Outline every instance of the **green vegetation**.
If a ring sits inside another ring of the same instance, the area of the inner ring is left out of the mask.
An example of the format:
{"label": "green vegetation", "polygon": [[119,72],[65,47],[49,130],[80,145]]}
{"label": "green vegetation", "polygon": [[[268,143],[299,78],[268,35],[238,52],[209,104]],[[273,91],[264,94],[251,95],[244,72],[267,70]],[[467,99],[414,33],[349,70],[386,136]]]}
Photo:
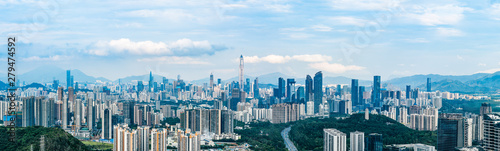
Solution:
{"label": "green vegetation", "polygon": [[180,119],[176,117],[168,117],[170,118],[166,118],[163,120],[159,122],[163,125],[165,125],[165,123],[169,124],[170,125],[174,125],[178,123],[180,123]]}
{"label": "green vegetation", "polygon": [[86,145],[89,149],[93,150],[108,151],[112,151],[113,149],[113,144],[107,143],[98,142],[90,141],[82,141],[82,143]]}
{"label": "green vegetation", "polygon": [[[480,108],[482,103],[487,102],[491,104],[493,112],[500,112],[500,102],[497,101],[497,102],[489,100],[451,100],[443,99],[442,102],[442,108],[440,108],[439,112],[442,113],[464,113],[466,112],[478,114],[480,113]],[[457,109],[460,108],[462,109]]]}
{"label": "green vegetation", "polygon": [[364,119],[364,114],[355,114],[345,119],[327,118],[325,119],[311,118],[300,121],[294,123],[290,132],[290,137],[299,151],[300,150],[312,150],[319,151],[323,150],[323,129],[328,128],[334,128],[347,134],[347,144],[349,147],[349,138],[350,132],[359,131],[364,132],[366,136],[371,133],[378,133],[383,135],[383,145],[398,144],[419,143],[431,145],[435,146],[437,140],[437,136],[436,132],[424,131],[417,131],[410,129],[394,120],[382,115],[370,115],[370,119],[368,121]]}
{"label": "green vegetation", "polygon": [[282,130],[290,125],[289,123],[285,124],[272,124],[269,122],[258,122],[249,124],[250,128],[246,129],[239,130],[235,129],[235,133],[241,135],[241,139],[236,142],[239,144],[241,144],[245,142],[251,145],[250,149],[255,150],[278,151],[285,151],[287,150],[283,139],[280,134]]}
{"label": "green vegetation", "polygon": [[40,139],[42,135],[45,136],[45,150],[60,151],[85,151],[90,149],[87,146],[71,135],[63,130],[59,128],[47,128],[39,126],[22,128],[16,128],[16,142],[11,142],[8,140],[9,136],[7,127],[2,126],[0,129],[0,150],[11,151],[23,151],[30,150],[32,144],[33,146],[33,150],[40,150]]}

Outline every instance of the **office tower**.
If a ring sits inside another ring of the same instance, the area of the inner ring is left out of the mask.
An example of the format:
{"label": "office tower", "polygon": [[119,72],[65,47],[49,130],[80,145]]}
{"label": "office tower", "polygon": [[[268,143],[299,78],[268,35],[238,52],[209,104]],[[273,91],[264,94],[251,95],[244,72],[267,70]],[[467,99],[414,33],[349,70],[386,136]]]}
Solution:
{"label": "office tower", "polygon": [[[167,151],[168,135],[168,130],[166,129],[152,129],[151,132],[151,150],[154,151]],[[146,146],[145,146],[146,149],[150,148]],[[144,139],[147,141],[147,138]],[[147,145],[146,143],[145,145]]]}
{"label": "office tower", "polygon": [[359,86],[358,97],[358,102],[359,104],[357,105],[361,105],[364,106],[365,104],[364,96],[365,88],[364,86]]}
{"label": "office tower", "polygon": [[221,85],[222,83],[222,82],[221,78],[218,78],[217,81],[217,85]]}
{"label": "office tower", "polygon": [[331,128],[329,129],[324,129],[324,151],[346,151],[347,147],[346,146],[346,134],[339,131],[335,129]]}
{"label": "office tower", "polygon": [[335,96],[336,95],[337,96],[341,96],[342,94],[342,90],[341,85],[337,85],[336,88]]}
{"label": "office tower", "polygon": [[277,96],[280,101],[281,101],[281,99],[285,96],[286,86],[285,80],[281,77],[279,77],[278,82],[279,95]]}
{"label": "office tower", "polygon": [[427,78],[427,83],[426,88],[427,86],[427,92],[431,92],[431,78]]}
{"label": "office tower", "polygon": [[254,98],[260,98],[258,82],[258,78],[255,78],[254,83],[253,90],[254,94]]}
{"label": "office tower", "polygon": [[313,94],[313,81],[310,75],[308,75],[306,76],[305,85],[305,102],[308,102],[313,100],[313,98],[311,97]]}
{"label": "office tower", "polygon": [[401,91],[396,91],[396,99],[401,100]]}
{"label": "office tower", "polygon": [[484,116],[484,114],[487,114],[492,113],[492,109],[490,104],[485,102],[486,103],[482,103],[480,109],[480,116]]}
{"label": "office tower", "polygon": [[296,94],[295,93],[295,79],[291,78],[287,79],[286,95],[287,101],[285,102],[293,102],[294,99],[292,95]]}
{"label": "office tower", "polygon": [[411,92],[411,86],[410,85],[406,85],[406,99],[410,99],[411,98],[411,94],[412,90]]}
{"label": "office tower", "polygon": [[343,100],[339,102],[339,113],[342,114],[351,114],[352,112],[352,104],[351,104],[352,102],[347,100]]}
{"label": "office tower", "polygon": [[467,147],[472,145],[472,129],[471,125],[472,123],[472,119],[462,117],[462,114],[456,113],[444,113],[439,115],[438,124],[438,142],[437,147],[438,151],[453,150],[457,147]]}
{"label": "office tower", "polygon": [[112,133],[113,135],[112,128],[112,111],[109,109],[104,109],[103,114],[101,120],[102,118],[102,127],[101,125],[102,130],[101,135],[102,133],[101,139],[111,139],[113,138]]}
{"label": "office tower", "polygon": [[367,136],[365,141],[366,145],[365,144],[366,150],[367,151],[382,151],[383,149],[383,141],[382,134],[372,133]]}
{"label": "office tower", "polygon": [[500,150],[500,114],[498,113],[487,113],[489,114],[485,114],[483,118],[484,122],[484,136],[483,141],[484,145],[483,146],[485,150]]}
{"label": "office tower", "polygon": [[301,86],[297,88],[296,97],[297,101],[295,102],[301,103],[305,103],[304,100],[305,102],[304,97],[305,99],[304,93],[305,89],[304,91],[304,87]]}
{"label": "office tower", "polygon": [[239,89],[243,89],[243,85],[244,71],[243,73],[244,67],[244,60],[242,54],[240,57],[239,73]]}
{"label": "office tower", "polygon": [[154,79],[151,70],[150,72],[148,86],[148,92],[152,92],[153,90],[152,91],[153,87],[153,83]]}
{"label": "office tower", "polygon": [[233,88],[231,92],[231,100],[230,98],[228,108],[234,111],[237,111],[237,103],[240,102],[241,102],[241,97],[240,99],[241,95],[240,97],[241,94],[239,89],[237,88]]}
{"label": "office tower", "polygon": [[381,77],[379,76],[374,76],[373,91],[373,95],[372,93],[373,99],[372,97],[372,102],[374,105],[374,107],[381,107],[381,90],[380,92],[381,86]]}
{"label": "office tower", "polygon": [[250,79],[248,78],[246,78],[246,81],[244,85],[244,90],[246,93],[247,91],[249,95],[251,91],[250,90],[251,84],[250,83]]}
{"label": "office tower", "polygon": [[177,150],[180,151],[200,151],[200,141],[201,137],[198,133],[194,133],[194,134],[187,130],[185,132],[181,130],[178,130],[178,145]]}
{"label": "office tower", "polygon": [[55,80],[54,78],[53,82],[52,89],[57,90],[59,86],[59,80]]}
{"label": "office tower", "polygon": [[67,87],[66,88],[72,87],[71,75],[70,70],[65,71],[67,72],[67,77],[66,75],[67,81]]}
{"label": "office tower", "polygon": [[149,145],[150,131],[150,127],[146,126],[141,126],[136,128],[138,129],[136,130],[138,135],[137,148],[140,151],[148,151],[149,149]]}
{"label": "office tower", "polygon": [[22,98],[23,105],[22,112],[22,125],[23,127],[34,126],[35,124],[35,97],[31,96],[31,97]]}
{"label": "office tower", "polygon": [[213,93],[214,89],[213,90],[214,84],[214,78],[212,72],[210,75],[210,87],[209,85],[210,91],[210,96],[213,97]]}
{"label": "office tower", "polygon": [[362,104],[359,101],[359,93],[358,95],[359,88],[358,83],[358,79],[352,79],[351,86],[351,96],[352,106],[357,106]]}
{"label": "office tower", "polygon": [[365,150],[364,143],[364,134],[363,132],[355,131],[350,133],[350,151],[363,151]]}
{"label": "office tower", "polygon": [[314,91],[314,113],[319,113],[319,107],[321,103],[322,105],[323,94],[322,85],[323,79],[322,72],[320,71],[316,73],[314,77],[313,89]]}
{"label": "office tower", "polygon": [[124,117],[124,121],[128,124],[130,124],[140,122],[142,121],[134,121],[134,110],[135,102],[134,102],[130,100],[130,101],[123,102],[123,108],[122,112]]}
{"label": "office tower", "polygon": [[233,120],[234,118],[232,111],[228,110],[221,110],[221,133],[230,134],[232,134],[234,130]]}
{"label": "office tower", "polygon": [[140,92],[144,90],[144,86],[143,81],[138,81],[137,88],[137,92]]}

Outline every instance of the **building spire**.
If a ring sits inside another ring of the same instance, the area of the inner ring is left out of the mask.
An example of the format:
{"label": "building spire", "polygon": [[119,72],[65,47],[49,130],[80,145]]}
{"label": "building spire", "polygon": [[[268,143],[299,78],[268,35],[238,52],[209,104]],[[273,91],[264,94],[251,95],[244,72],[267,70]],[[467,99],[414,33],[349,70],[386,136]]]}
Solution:
{"label": "building spire", "polygon": [[243,82],[244,72],[243,74],[244,66],[244,60],[242,54],[240,57],[240,63],[239,70],[240,68],[239,75],[239,85],[240,85],[239,89],[242,90],[243,88]]}

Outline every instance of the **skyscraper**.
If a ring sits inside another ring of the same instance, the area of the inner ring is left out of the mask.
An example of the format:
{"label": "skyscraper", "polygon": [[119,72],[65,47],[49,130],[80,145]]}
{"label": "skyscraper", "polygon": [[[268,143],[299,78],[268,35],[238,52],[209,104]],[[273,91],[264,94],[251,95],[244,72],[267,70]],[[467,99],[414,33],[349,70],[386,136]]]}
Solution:
{"label": "skyscraper", "polygon": [[66,75],[67,81],[67,87],[66,88],[72,87],[71,76],[70,70],[65,71],[67,72],[67,77]]}
{"label": "skyscraper", "polygon": [[381,95],[380,91],[381,87],[381,77],[379,76],[374,76],[373,91],[373,95],[372,102],[374,105],[374,107],[381,107]]}
{"label": "skyscraper", "polygon": [[319,107],[322,102],[323,93],[322,88],[322,84],[323,80],[322,72],[320,71],[316,73],[314,77],[314,96],[314,113],[319,113],[320,107]]}
{"label": "skyscraper", "polygon": [[312,95],[313,97],[313,81],[310,75],[308,75],[306,76],[305,85],[305,102],[311,101],[313,100]]}
{"label": "skyscraper", "polygon": [[148,86],[148,92],[152,92],[154,87],[153,86],[154,82],[152,81],[154,81],[153,76],[151,70],[150,72]]}
{"label": "skyscraper", "polygon": [[350,133],[350,151],[363,151],[365,150],[364,143],[364,134],[363,132],[355,131]]}
{"label": "skyscraper", "polygon": [[483,137],[484,146],[483,146],[485,150],[500,150],[500,114],[496,113],[487,113],[489,114],[485,114],[483,119],[484,121],[484,139]]}
{"label": "skyscraper", "polygon": [[254,98],[260,98],[259,89],[258,82],[258,78],[255,78],[254,83],[253,90],[254,94]]}
{"label": "skyscraper", "polygon": [[286,86],[285,80],[281,77],[279,77],[278,82],[279,95],[275,97],[277,97],[281,102],[281,99],[285,96]]}
{"label": "skyscraper", "polygon": [[471,125],[472,123],[472,119],[465,118],[459,113],[444,113],[439,115],[438,122],[438,128],[437,132],[438,134],[438,138],[437,151],[444,151],[453,150],[457,147],[467,147],[472,145],[472,129]]}
{"label": "skyscraper", "polygon": [[347,147],[346,146],[346,134],[339,131],[335,129],[331,128],[332,129],[324,129],[324,151],[346,151]]}
{"label": "skyscraper", "polygon": [[480,109],[480,116],[484,116],[484,114],[487,114],[492,113],[492,109],[490,104],[486,102],[484,103],[482,103]]}
{"label": "skyscraper", "polygon": [[242,54],[240,57],[239,73],[239,89],[242,90],[243,88],[244,82],[243,84],[244,80],[243,82],[244,76],[244,71],[243,73],[244,67],[244,60]]}
{"label": "skyscraper", "polygon": [[103,112],[102,122],[102,126],[101,139],[112,139],[113,137],[112,133],[113,135],[112,128],[113,130],[112,123],[112,111],[109,109],[105,109]]}
{"label": "skyscraper", "polygon": [[366,137],[366,142],[365,140],[366,146],[365,144],[366,150],[367,151],[382,151],[383,149],[383,141],[382,134],[372,133]]}
{"label": "skyscraper", "polygon": [[23,105],[22,112],[22,125],[23,127],[34,126],[35,124],[35,97],[31,96],[31,97],[22,98]]}
{"label": "skyscraper", "polygon": [[411,85],[406,85],[406,93],[405,93],[406,95],[406,99],[410,99],[411,97],[411,93],[412,93],[411,89]]}
{"label": "skyscraper", "polygon": [[358,105],[365,105],[364,95],[365,89],[365,87],[363,86],[359,86],[358,97]]}
{"label": "skyscraper", "polygon": [[351,96],[352,106],[356,106],[361,105],[359,102],[359,94],[358,94],[359,92],[358,79],[352,79],[351,86]]}
{"label": "skyscraper", "polygon": [[54,100],[53,98],[49,98],[42,101],[42,123],[41,125],[45,127],[50,127],[54,126],[54,106]]}
{"label": "skyscraper", "polygon": [[293,102],[294,99],[293,96],[295,93],[295,79],[291,78],[290,78],[288,79],[287,80],[286,95],[287,101],[285,102]]}
{"label": "skyscraper", "polygon": [[210,92],[209,93],[211,97],[213,97],[213,93],[214,89],[213,90],[214,84],[214,78],[212,72],[210,75],[210,86],[209,84]]}
{"label": "skyscraper", "polygon": [[431,78],[427,78],[427,83],[426,88],[427,86],[427,92],[431,92]]}

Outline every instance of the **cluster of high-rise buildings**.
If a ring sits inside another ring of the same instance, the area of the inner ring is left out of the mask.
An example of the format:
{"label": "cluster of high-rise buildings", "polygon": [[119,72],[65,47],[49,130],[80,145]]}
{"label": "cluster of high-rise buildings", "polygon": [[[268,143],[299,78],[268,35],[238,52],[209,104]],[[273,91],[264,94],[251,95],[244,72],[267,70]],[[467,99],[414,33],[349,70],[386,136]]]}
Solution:
{"label": "cluster of high-rise buildings", "polygon": [[[210,74],[209,82],[199,85],[184,82],[179,76],[174,80],[164,78],[157,82],[151,71],[148,80],[134,80],[130,82],[106,83],[88,83],[84,81],[75,82],[71,72],[67,70],[66,87],[60,85],[56,79],[47,89],[35,88],[21,89],[17,90],[19,110],[16,125],[21,126],[33,126],[60,127],[80,138],[114,140],[122,145],[116,150],[125,150],[136,147],[163,150],[166,146],[191,149],[199,149],[202,140],[219,139],[239,139],[239,135],[233,133],[234,121],[250,122],[255,121],[268,121],[272,123],[287,123],[311,117],[327,117],[333,114],[342,114],[346,115],[357,113],[381,114],[393,119],[415,130],[444,132],[443,125],[460,125],[461,131],[457,131],[457,136],[464,138],[449,146],[462,147],[471,146],[471,141],[481,141],[487,146],[499,146],[495,143],[497,132],[496,115],[491,113],[491,108],[482,107],[480,115],[468,113],[461,116],[442,115],[437,112],[442,106],[442,98],[462,98],[467,95],[446,92],[432,91],[431,81],[428,77],[425,92],[407,85],[405,90],[393,90],[382,87],[381,76],[374,76],[372,83],[363,85],[358,79],[352,79],[350,85],[323,85],[323,72],[305,76],[304,85],[298,84],[302,82],[292,78],[277,77],[277,87],[263,87],[259,85],[259,79],[244,78],[243,69],[243,56],[241,56],[238,81],[225,82],[220,79],[215,79],[213,74]],[[356,132],[353,139],[366,142],[356,148],[369,148],[374,145],[367,142],[363,134]],[[7,101],[0,101],[0,118],[4,118]],[[329,130],[328,135],[338,136],[338,140],[344,139],[341,132]],[[166,118],[179,119],[179,123],[170,125],[163,122]],[[378,138],[369,134],[366,138],[371,137]]]}

